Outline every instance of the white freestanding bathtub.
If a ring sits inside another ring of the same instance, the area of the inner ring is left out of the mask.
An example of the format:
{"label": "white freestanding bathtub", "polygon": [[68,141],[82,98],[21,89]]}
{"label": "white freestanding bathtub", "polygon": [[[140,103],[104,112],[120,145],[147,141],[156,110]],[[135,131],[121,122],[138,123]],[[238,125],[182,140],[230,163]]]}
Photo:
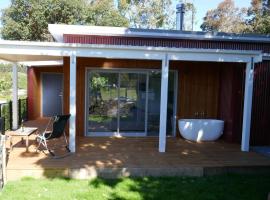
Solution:
{"label": "white freestanding bathtub", "polygon": [[224,121],[220,120],[212,119],[182,119],[178,120],[178,125],[180,133],[185,139],[198,142],[203,141],[213,141],[218,139],[223,133],[224,125]]}

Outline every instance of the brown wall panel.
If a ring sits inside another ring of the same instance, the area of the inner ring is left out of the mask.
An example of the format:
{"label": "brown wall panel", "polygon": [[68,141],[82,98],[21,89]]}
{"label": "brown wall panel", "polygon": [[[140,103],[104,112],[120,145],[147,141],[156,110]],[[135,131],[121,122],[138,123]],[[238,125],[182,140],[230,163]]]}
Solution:
{"label": "brown wall panel", "polygon": [[[225,121],[225,127],[223,137],[227,142],[239,142],[241,140],[242,126],[243,103],[244,69],[245,65],[237,63],[222,63],[200,62],[178,62],[171,62],[171,66],[178,69],[179,82],[178,83],[178,105],[177,118],[208,118],[221,119]],[[195,112],[204,112],[206,116],[195,116]]]}
{"label": "brown wall panel", "polygon": [[270,145],[270,61],[265,60],[261,63],[255,65],[254,82],[253,102],[252,107],[251,131],[250,144],[253,145]]}
{"label": "brown wall panel", "polygon": [[[178,69],[178,89],[179,87],[178,96],[178,118],[217,118],[218,103],[219,91],[219,71],[220,69],[217,63],[195,62],[182,62],[176,61],[171,63],[171,68],[175,68]],[[194,116],[197,112],[201,114],[204,112],[204,116]]]}
{"label": "brown wall panel", "polygon": [[223,138],[224,139],[229,142],[235,142],[240,143],[241,139],[242,129],[243,102],[244,92],[244,74],[245,64],[228,63],[230,64],[221,66],[220,81],[219,107],[218,116],[219,118],[224,120],[225,122]]}
{"label": "brown wall panel", "polygon": [[85,35],[80,35],[64,34],[64,42],[69,43],[95,44],[121,45],[143,46],[162,47],[190,48],[211,49],[247,50],[257,50],[262,51],[266,53],[270,53],[270,47],[269,43],[261,42],[250,42],[228,41],[201,40],[189,39],[181,39],[159,38],[152,38],[134,37],[112,36]]}
{"label": "brown wall panel", "polygon": [[28,116],[29,120],[33,120],[42,117],[41,114],[41,80],[41,75],[43,72],[50,73],[63,73],[63,67],[57,66],[53,66],[51,67],[32,67],[28,69],[28,91],[27,91],[29,99],[28,100]]}
{"label": "brown wall panel", "polygon": [[34,67],[29,67],[27,71],[27,88],[28,106],[28,118],[29,120],[33,120],[37,118],[39,118],[40,108],[40,96],[39,91],[40,93],[39,86],[39,78],[37,75],[37,73]]}

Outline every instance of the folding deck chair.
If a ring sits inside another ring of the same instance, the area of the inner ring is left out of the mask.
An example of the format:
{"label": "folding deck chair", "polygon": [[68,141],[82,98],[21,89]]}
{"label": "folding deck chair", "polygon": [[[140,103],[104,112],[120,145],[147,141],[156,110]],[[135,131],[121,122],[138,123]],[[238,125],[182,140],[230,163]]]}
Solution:
{"label": "folding deck chair", "polygon": [[[65,147],[68,152],[70,152],[70,149],[69,149],[67,140],[65,132],[65,128],[68,121],[70,117],[70,113],[69,115],[58,115],[51,118],[50,118],[49,122],[46,127],[45,131],[41,134],[37,136],[37,139],[38,145],[36,150],[38,151],[41,145],[42,145],[54,158],[55,154],[52,150],[53,149],[48,148],[47,141],[50,140],[55,139],[59,139],[63,136],[65,143]],[[48,130],[50,126],[52,122],[52,131],[48,131]]]}

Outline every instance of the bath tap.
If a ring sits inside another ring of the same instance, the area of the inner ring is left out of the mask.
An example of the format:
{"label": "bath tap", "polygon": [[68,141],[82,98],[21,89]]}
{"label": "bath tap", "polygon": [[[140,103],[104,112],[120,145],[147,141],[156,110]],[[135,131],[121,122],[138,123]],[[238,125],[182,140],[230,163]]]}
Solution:
{"label": "bath tap", "polygon": [[203,119],[206,115],[206,112],[202,111],[200,114],[200,115]]}

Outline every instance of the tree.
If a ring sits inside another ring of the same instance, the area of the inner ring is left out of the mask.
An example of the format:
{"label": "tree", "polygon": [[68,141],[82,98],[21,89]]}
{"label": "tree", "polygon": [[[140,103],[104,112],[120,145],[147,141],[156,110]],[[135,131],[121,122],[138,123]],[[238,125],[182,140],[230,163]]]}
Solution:
{"label": "tree", "polygon": [[118,0],[118,8],[123,17],[127,17],[130,23],[130,26],[134,28],[148,28],[152,29],[157,28],[173,28],[175,19],[174,10],[172,7],[172,3],[171,0]]}
{"label": "tree", "polygon": [[16,40],[30,40],[47,41],[52,39],[48,31],[48,23],[78,24],[104,25],[119,26],[128,26],[128,20],[122,16],[117,11],[112,0],[96,0],[98,1],[90,0],[45,0],[12,0],[10,7],[4,10],[1,19],[3,27],[1,31],[3,39]]}
{"label": "tree", "polygon": [[117,27],[122,26],[126,27],[130,25],[127,18],[123,17],[117,9],[114,4],[114,1],[110,0],[91,0],[87,8],[86,24],[92,25],[103,26],[115,26]]}
{"label": "tree", "polygon": [[241,9],[235,6],[234,1],[232,0],[224,0],[224,1],[220,3],[216,9],[211,10],[207,11],[203,24],[201,25],[201,29],[204,31],[212,31],[225,32],[240,33],[244,32],[247,28],[246,23],[246,18],[247,10],[243,8]]}
{"label": "tree", "polygon": [[252,32],[265,34],[269,34],[270,32],[270,1],[266,0],[252,0],[251,5],[252,6],[248,9],[248,13],[247,24],[248,25],[247,32]]}

